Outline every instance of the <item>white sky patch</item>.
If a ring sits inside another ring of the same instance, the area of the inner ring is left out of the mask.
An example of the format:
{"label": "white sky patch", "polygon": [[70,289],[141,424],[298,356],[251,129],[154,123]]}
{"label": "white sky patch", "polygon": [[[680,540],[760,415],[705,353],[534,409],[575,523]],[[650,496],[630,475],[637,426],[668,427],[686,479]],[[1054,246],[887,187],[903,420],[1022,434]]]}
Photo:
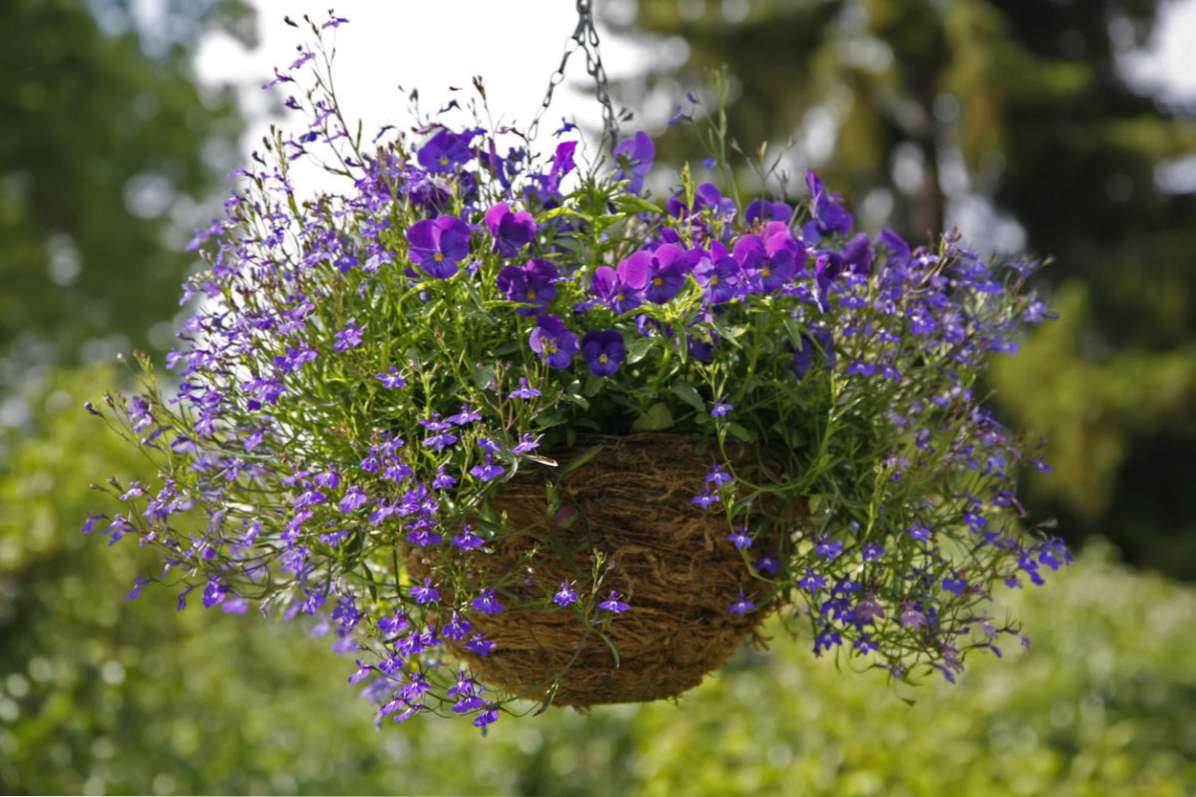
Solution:
{"label": "white sky patch", "polygon": [[[520,0],[511,3],[492,0],[395,0],[391,2],[253,0],[259,15],[260,46],[249,51],[227,35],[213,34],[202,43],[195,60],[201,81],[236,85],[250,126],[242,144],[246,152],[257,147],[272,120],[269,109],[286,95],[275,88],[273,98],[259,87],[271,77],[273,66],[285,67],[296,57],[296,45],[310,43],[310,31],[282,24],[284,14],[299,22],[305,12],[318,22],[326,20],[329,6],[351,22],[335,31],[336,55],[334,77],[338,98],[347,121],[352,125],[361,118],[367,140],[383,125],[408,126],[411,120],[405,99],[396,88],[419,89],[422,109],[434,111],[454,96],[448,87],[469,87],[473,76],[482,75],[493,114],[527,127],[537,110],[577,21],[574,3],[557,0]],[[585,52],[577,51],[570,59],[565,82],[559,86],[541,125],[541,139],[558,127],[562,116],[576,119],[585,129],[601,128],[601,108],[585,90],[593,85],[585,70]],[[646,67],[648,55],[631,42],[617,40],[601,27],[601,54],[611,80],[637,74]]]}

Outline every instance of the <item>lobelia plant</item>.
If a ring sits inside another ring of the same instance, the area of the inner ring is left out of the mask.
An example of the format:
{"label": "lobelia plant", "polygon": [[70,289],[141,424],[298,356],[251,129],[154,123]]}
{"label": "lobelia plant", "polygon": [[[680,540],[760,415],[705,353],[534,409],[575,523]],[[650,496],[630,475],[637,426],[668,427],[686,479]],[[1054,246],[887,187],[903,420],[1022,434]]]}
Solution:
{"label": "lobelia plant", "polygon": [[[84,527],[160,549],[165,567],[152,581],[182,585],[179,608],[199,589],[203,606],[317,620],[357,665],[349,680],[378,704],[378,717],[403,721],[421,712],[469,717],[483,729],[521,697],[577,705],[671,696],[696,683],[772,613],[823,652],[908,682],[936,669],[952,682],[966,655],[1022,630],[992,609],[993,589],[1033,581],[1071,559],[1060,541],[1023,528],[1014,474],[1032,454],[983,407],[975,386],[990,354],[1014,352],[1020,329],[1049,315],[1024,285],[1036,262],[990,263],[963,247],[955,234],[915,248],[891,231],[853,234],[854,218],[813,173],[805,176],[810,198],[796,208],[779,199],[742,200],[681,170],[663,208],[644,192],[655,149],[643,132],[616,144],[611,165],[578,166],[577,141],[565,141],[541,158],[518,130],[480,123],[486,94],[477,80],[471,127],[422,118],[413,138],[387,127],[368,145],[345,124],[331,89],[331,60],[320,34],[345,20],[332,16],[277,83],[314,82],[285,105],[309,116],[307,128],[291,138],[277,131],[226,205],[226,215],[193,241],[208,266],[184,286],[198,308],[178,333],[184,345],[166,358],[178,381],[163,391],[145,355],[143,385],[133,396],[106,396],[109,412],[87,405],[158,463],[158,483],[104,486],[123,506],[113,516],[92,515]],[[320,159],[341,187],[306,197],[292,183],[293,163]]]}

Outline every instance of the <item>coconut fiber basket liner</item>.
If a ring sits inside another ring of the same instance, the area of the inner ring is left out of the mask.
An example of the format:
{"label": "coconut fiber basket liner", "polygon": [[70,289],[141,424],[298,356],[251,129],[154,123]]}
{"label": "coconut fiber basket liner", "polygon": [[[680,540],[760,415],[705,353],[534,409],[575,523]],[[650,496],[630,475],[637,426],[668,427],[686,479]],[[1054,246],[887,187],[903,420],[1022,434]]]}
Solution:
{"label": "coconut fiber basket liner", "polygon": [[[470,622],[498,647],[489,656],[480,656],[446,639],[451,651],[469,663],[479,680],[529,698],[578,707],[669,698],[696,686],[706,673],[720,666],[749,634],[758,640],[755,630],[768,612],[768,584],[752,576],[741,555],[726,538],[731,531],[723,514],[699,510],[690,500],[701,491],[716,455],[692,437],[667,433],[642,433],[625,436],[580,436],[572,452],[555,456],[561,468],[537,466],[518,472],[493,499],[493,506],[512,533],[466,559],[483,584],[506,580],[500,592],[509,609],[497,615],[469,614]],[[570,610],[519,609],[515,603],[540,604],[563,583],[574,583],[579,593],[589,588],[596,550],[604,557],[601,600],[615,589],[632,608],[605,621],[601,632],[589,628]],[[417,578],[429,570],[422,549],[407,549],[404,559]],[[779,535],[772,531],[757,537],[752,552],[776,554]],[[759,608],[741,617],[728,611],[743,593]],[[550,517],[545,481],[555,481],[561,507]],[[755,454],[747,449],[731,456],[737,467],[752,468]],[[556,694],[548,693],[553,679],[561,676]],[[587,456],[584,462],[570,470],[570,461]]]}

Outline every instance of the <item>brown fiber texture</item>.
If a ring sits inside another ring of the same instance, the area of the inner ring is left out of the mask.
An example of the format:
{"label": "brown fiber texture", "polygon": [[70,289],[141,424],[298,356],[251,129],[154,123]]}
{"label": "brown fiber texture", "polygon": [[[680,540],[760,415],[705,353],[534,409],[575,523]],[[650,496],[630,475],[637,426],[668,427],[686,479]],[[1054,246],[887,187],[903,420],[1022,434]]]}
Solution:
{"label": "brown fiber texture", "polygon": [[[732,530],[722,512],[699,510],[690,500],[701,492],[716,455],[694,438],[668,433],[642,433],[625,436],[590,436],[580,439],[570,455],[557,458],[562,468],[536,467],[518,472],[492,501],[509,532],[467,558],[480,583],[501,583],[500,598],[508,609],[496,616],[470,612],[467,619],[498,647],[488,656],[478,656],[452,641],[446,644],[471,666],[479,680],[527,698],[545,700],[556,676],[560,681],[552,703],[577,707],[672,698],[693,687],[728,658],[768,613],[768,582],[753,577],[740,552],[726,539]],[[546,608],[546,599],[564,583],[572,583],[584,601],[588,600],[597,551],[603,557],[603,579],[594,605],[616,589],[631,608],[624,613],[594,612],[600,622],[590,627],[571,609]],[[776,554],[777,534],[759,536],[749,551],[753,559],[765,553]],[[757,609],[742,617],[728,612],[741,593],[756,602]],[[406,560],[415,576],[429,571],[422,551],[407,551]],[[561,507],[550,518],[545,480],[557,481]],[[561,476],[569,462],[585,452],[593,457]]]}

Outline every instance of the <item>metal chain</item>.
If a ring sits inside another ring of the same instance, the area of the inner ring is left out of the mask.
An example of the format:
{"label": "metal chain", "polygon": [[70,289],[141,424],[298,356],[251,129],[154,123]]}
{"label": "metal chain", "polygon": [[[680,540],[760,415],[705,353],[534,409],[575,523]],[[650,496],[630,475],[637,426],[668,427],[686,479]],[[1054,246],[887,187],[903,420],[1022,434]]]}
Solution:
{"label": "metal chain", "polygon": [[563,82],[568,62],[573,53],[580,49],[586,53],[586,71],[594,81],[597,101],[602,105],[604,130],[610,137],[612,144],[617,141],[618,131],[617,117],[607,87],[607,75],[599,53],[599,36],[593,20],[592,0],[576,0],[578,23],[573,33],[566,43],[560,64],[550,77],[546,93],[529,129],[529,138],[535,138],[541,118],[550,106],[556,87]]}

